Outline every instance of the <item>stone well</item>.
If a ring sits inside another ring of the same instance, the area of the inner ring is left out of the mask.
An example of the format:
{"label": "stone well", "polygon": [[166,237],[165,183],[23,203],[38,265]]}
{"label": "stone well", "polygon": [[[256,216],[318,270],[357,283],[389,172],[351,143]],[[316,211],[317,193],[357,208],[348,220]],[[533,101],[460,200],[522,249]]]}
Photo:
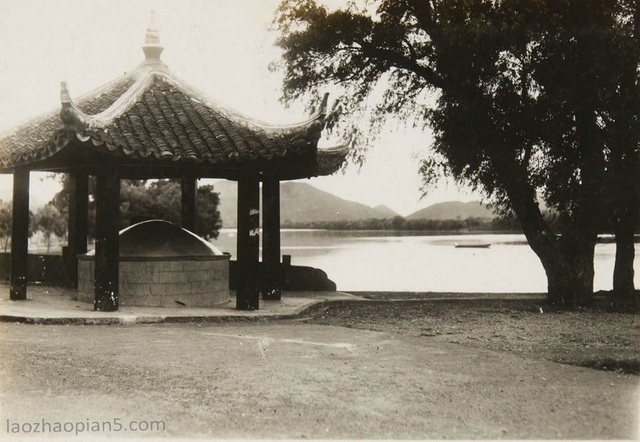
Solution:
{"label": "stone well", "polygon": [[[229,255],[223,253],[202,238],[174,224],[160,220],[150,220],[133,225],[120,231],[119,236],[119,300],[121,306],[188,307],[209,307],[229,301]],[[94,299],[94,287],[95,251],[78,257],[78,300],[92,303]]]}

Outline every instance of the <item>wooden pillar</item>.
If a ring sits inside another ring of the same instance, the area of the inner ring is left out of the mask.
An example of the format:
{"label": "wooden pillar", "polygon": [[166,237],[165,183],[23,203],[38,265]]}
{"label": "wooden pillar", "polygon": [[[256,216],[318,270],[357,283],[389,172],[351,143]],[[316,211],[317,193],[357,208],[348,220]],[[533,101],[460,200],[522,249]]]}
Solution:
{"label": "wooden pillar", "polygon": [[259,199],[260,193],[257,172],[247,172],[238,181],[238,207],[237,258],[236,308],[240,310],[259,310],[259,290],[260,286],[259,265]]}
{"label": "wooden pillar", "polygon": [[268,179],[263,182],[262,192],[263,210],[263,242],[262,257],[264,274],[262,276],[262,299],[267,300],[280,300],[283,282],[281,265],[280,264],[281,245],[280,232],[280,183],[278,179]]}
{"label": "wooden pillar", "polygon": [[183,228],[195,233],[196,229],[197,205],[197,179],[193,176],[183,176],[181,179],[181,223]]}
{"label": "wooden pillar", "polygon": [[68,241],[68,245],[66,251],[66,257],[67,280],[72,288],[77,288],[78,255],[83,254],[87,252],[88,221],[88,174],[85,172],[72,172],[69,176],[69,190]]}
{"label": "wooden pillar", "polygon": [[119,304],[119,213],[120,184],[117,172],[111,171],[97,175],[96,202],[96,230],[95,265],[94,310],[103,311],[117,311]]}
{"label": "wooden pillar", "polygon": [[14,171],[13,176],[12,228],[11,247],[10,276],[10,300],[27,300],[28,250],[29,224],[29,170],[19,169]]}

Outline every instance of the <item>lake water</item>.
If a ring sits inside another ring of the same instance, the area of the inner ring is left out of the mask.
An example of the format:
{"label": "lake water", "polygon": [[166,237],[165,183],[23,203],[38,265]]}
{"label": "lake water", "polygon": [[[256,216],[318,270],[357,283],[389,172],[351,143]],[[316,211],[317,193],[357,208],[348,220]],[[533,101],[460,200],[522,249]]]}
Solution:
{"label": "lake water", "polygon": [[[282,254],[292,255],[292,264],[322,268],[337,285],[338,290],[490,292],[546,292],[546,276],[538,258],[525,243],[524,235],[487,234],[479,235],[398,235],[394,232],[371,232],[304,230],[283,230],[281,236]],[[612,276],[615,252],[615,244],[597,244],[595,259],[595,290],[610,290],[612,286]],[[222,229],[219,239],[212,242],[215,246],[236,256],[235,229]],[[490,248],[456,248],[455,244],[488,243]],[[636,255],[636,287],[640,286],[640,258]]]}

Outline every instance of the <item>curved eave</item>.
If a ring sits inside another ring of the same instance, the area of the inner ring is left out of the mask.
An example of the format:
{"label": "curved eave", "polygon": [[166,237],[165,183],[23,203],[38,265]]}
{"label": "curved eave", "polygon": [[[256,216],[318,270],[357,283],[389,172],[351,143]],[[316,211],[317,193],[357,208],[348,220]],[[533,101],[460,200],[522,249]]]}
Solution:
{"label": "curved eave", "polygon": [[325,176],[330,175],[338,171],[344,164],[349,151],[349,143],[329,148],[318,149],[317,156],[318,176]]}

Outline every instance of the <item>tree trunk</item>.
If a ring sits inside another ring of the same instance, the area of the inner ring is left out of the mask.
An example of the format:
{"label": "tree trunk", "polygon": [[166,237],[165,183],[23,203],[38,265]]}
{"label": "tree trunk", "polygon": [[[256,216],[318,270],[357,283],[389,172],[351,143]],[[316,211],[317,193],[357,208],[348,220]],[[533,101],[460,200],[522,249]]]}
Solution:
{"label": "tree trunk", "polygon": [[545,270],[548,282],[548,290],[547,299],[551,304],[564,306],[571,309],[577,306],[587,305],[592,301],[593,295],[594,261],[595,245],[597,241],[597,231],[587,224],[574,224],[567,234],[559,236],[552,231],[544,219],[535,198],[535,191],[526,180],[519,179],[515,173],[505,184],[511,205],[520,223],[529,245],[539,258]]}
{"label": "tree trunk", "polygon": [[635,256],[634,235],[640,216],[640,181],[638,176],[640,161],[638,152],[640,128],[639,120],[640,96],[637,68],[640,58],[640,2],[636,1],[632,12],[634,28],[635,50],[627,51],[625,68],[622,75],[619,95],[621,103],[618,114],[614,114],[613,119],[616,123],[613,127],[614,140],[612,144],[610,173],[613,177],[614,186],[611,191],[614,196],[614,204],[612,221],[616,242],[616,251],[613,278],[613,288],[614,296],[623,302],[634,300],[635,289],[634,282],[634,262]]}
{"label": "tree trunk", "polygon": [[548,301],[555,305],[561,305],[566,308],[572,309],[578,306],[587,306],[592,302],[593,296],[594,266],[594,255],[596,239],[595,234],[592,239],[581,241],[565,238],[559,238],[558,250],[538,255],[541,260],[548,279]]}
{"label": "tree trunk", "polygon": [[623,300],[632,300],[635,292],[634,279],[634,261],[635,257],[634,230],[638,216],[636,215],[615,221],[614,230],[616,242],[616,250],[614,271],[613,278],[613,290],[615,295]]}

